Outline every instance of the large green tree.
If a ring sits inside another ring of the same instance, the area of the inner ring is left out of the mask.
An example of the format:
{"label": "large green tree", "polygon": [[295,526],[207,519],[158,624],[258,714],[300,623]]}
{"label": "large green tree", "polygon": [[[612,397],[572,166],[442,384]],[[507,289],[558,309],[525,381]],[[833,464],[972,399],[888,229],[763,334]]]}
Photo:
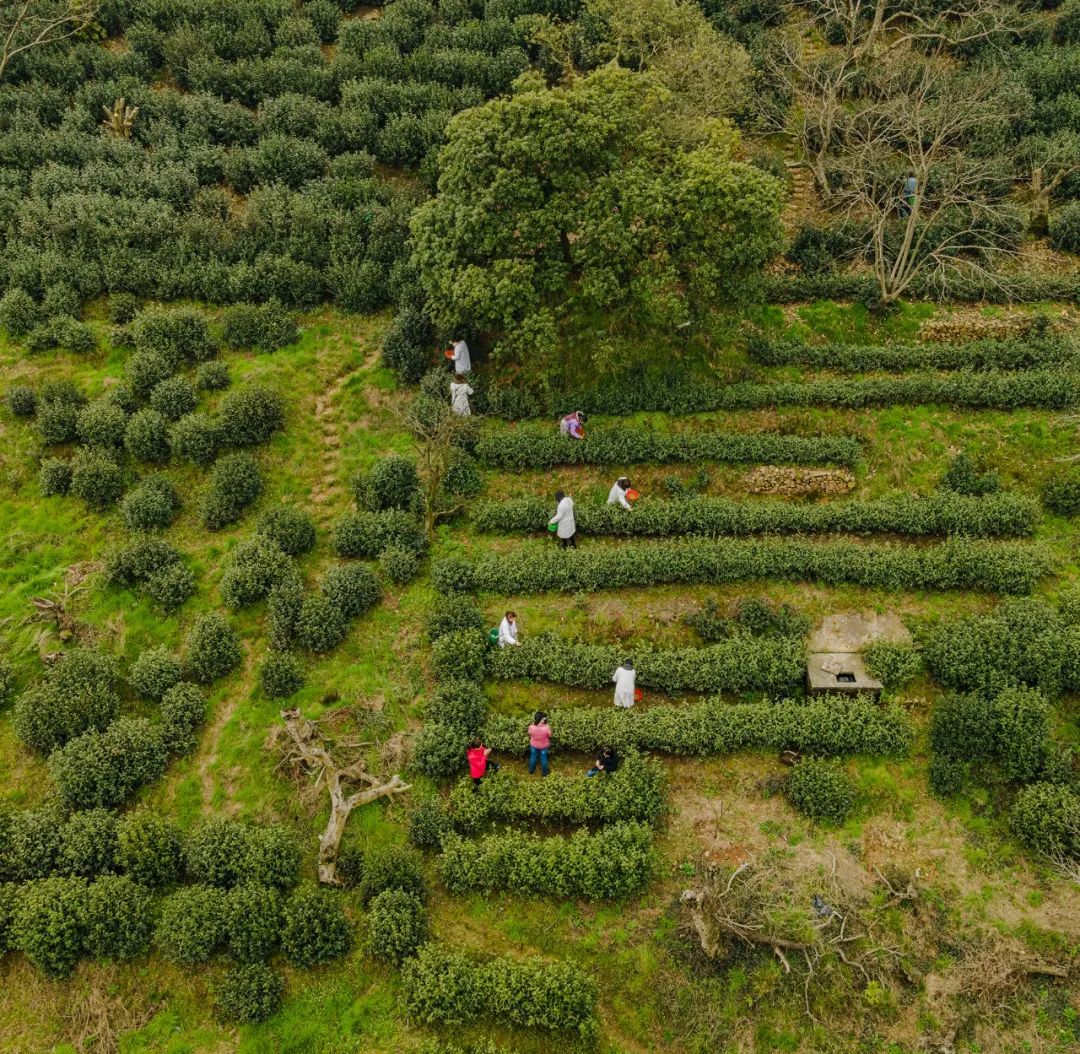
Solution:
{"label": "large green tree", "polygon": [[533,73],[518,80],[513,95],[460,114],[451,122],[447,147],[441,152],[438,194],[418,209],[413,218],[415,251],[433,320],[446,330],[461,326],[491,336],[495,353],[511,361],[550,363],[560,351],[571,351],[579,363],[603,364],[606,338],[699,323],[711,307],[743,300],[780,243],[781,186],[774,178],[736,159],[737,138],[727,123],[704,121],[696,143],[687,144],[684,129],[674,139],[664,125],[672,93],[650,75],[611,65],[552,89]]}

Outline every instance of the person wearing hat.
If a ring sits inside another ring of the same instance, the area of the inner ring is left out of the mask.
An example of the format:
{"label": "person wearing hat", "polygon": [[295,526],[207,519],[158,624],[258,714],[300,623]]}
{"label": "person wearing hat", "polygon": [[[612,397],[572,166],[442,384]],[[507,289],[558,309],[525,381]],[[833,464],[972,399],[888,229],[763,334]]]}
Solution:
{"label": "person wearing hat", "polygon": [[581,411],[575,411],[561,418],[560,425],[560,432],[574,439],[584,439],[584,434],[583,426],[587,419],[585,414]]}
{"label": "person wearing hat", "polygon": [[468,397],[475,392],[469,385],[463,373],[457,373],[450,385],[451,405],[452,412],[460,416],[471,416],[471,410]]}
{"label": "person wearing hat", "polygon": [[453,370],[457,374],[467,374],[471,372],[471,358],[467,342],[459,337],[451,341],[450,347]]}
{"label": "person wearing hat", "polygon": [[631,659],[626,659],[622,665],[615,670],[612,680],[615,684],[614,699],[614,706],[621,708],[629,708],[633,706],[635,701],[635,689],[636,673]]}
{"label": "person wearing hat", "polygon": [[619,478],[612,487],[607,498],[607,504],[618,504],[630,511],[632,507],[627,497],[627,492],[631,487],[631,481],[625,476]]}
{"label": "person wearing hat", "polygon": [[556,535],[562,548],[576,548],[576,525],[573,500],[560,489],[555,495],[557,506],[556,512],[549,522],[549,526],[556,525]]}
{"label": "person wearing hat", "polygon": [[520,645],[520,641],[518,637],[518,628],[516,620],[516,613],[512,611],[507,611],[499,626],[497,642],[499,647]]}

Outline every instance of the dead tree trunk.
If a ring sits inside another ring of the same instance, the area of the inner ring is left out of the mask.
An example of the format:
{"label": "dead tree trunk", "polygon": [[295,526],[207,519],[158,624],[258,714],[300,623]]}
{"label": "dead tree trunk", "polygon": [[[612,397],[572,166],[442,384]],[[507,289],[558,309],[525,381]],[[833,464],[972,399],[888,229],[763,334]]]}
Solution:
{"label": "dead tree trunk", "polygon": [[[411,789],[398,774],[384,780],[367,772],[365,762],[361,759],[343,768],[339,767],[327,750],[322,733],[295,708],[280,712],[285,727],[296,748],[299,758],[316,779],[325,781],[330,796],[331,810],[327,825],[319,840],[318,878],[321,884],[342,885],[336,871],[339,848],[348,818],[354,809],[383,797],[391,797]],[[362,784],[364,788],[348,795],[342,785],[350,782]]]}

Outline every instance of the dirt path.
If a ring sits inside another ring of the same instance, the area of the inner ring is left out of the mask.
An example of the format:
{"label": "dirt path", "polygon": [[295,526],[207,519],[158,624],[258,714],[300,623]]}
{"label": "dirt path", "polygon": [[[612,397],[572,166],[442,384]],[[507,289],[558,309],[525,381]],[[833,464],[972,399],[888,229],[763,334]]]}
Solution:
{"label": "dirt path", "polygon": [[316,397],[315,418],[319,426],[323,461],[322,474],[312,490],[312,501],[316,507],[316,516],[324,521],[329,514],[329,507],[342,491],[338,470],[341,437],[334,405],[348,378],[348,372],[343,372],[336,377],[325,391]]}
{"label": "dirt path", "polygon": [[[216,781],[214,775],[222,734],[236,712],[239,697],[234,692],[218,704],[212,720],[204,732],[197,765],[202,811],[207,814],[211,812]],[[249,648],[245,653],[240,674],[236,681],[236,688],[241,691],[245,685],[251,684],[254,673],[254,658]],[[223,781],[226,793],[226,800],[219,812],[233,816],[239,809],[239,805],[230,800],[228,781]]]}

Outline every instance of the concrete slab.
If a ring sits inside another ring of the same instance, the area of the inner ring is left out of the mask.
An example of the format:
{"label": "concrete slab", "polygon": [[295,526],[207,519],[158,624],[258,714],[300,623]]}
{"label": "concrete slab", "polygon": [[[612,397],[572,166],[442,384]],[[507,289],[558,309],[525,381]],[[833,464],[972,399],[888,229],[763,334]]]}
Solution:
{"label": "concrete slab", "polygon": [[883,684],[868,674],[860,654],[853,652],[818,652],[809,655],[807,665],[807,688],[810,695],[831,694],[846,694],[850,695],[865,694],[878,698],[883,690]]}
{"label": "concrete slab", "polygon": [[912,636],[898,615],[892,612],[880,613],[869,611],[846,611],[827,616],[818,628],[811,633],[809,644],[809,652],[846,653],[858,653],[871,641],[881,640],[908,642]]}

